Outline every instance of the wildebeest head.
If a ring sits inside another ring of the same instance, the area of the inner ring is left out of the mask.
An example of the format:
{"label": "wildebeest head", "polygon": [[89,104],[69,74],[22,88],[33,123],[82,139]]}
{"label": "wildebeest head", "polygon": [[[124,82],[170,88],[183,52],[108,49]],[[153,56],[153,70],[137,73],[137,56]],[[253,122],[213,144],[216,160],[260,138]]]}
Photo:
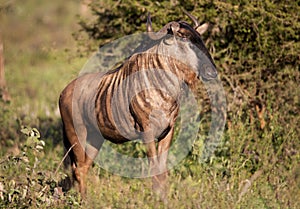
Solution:
{"label": "wildebeest head", "polygon": [[148,15],[147,24],[147,31],[151,39],[156,40],[162,40],[166,44],[170,46],[167,51],[169,56],[173,56],[180,61],[184,61],[189,65],[195,70],[196,70],[197,76],[202,78],[202,80],[206,81],[214,79],[217,77],[217,72],[216,67],[212,58],[206,47],[202,40],[201,35],[207,30],[208,24],[199,25],[199,24],[195,17],[187,13],[186,14],[190,17],[194,23],[194,27],[184,21],[180,21],[176,22],[174,21],[167,24],[160,30],[156,33],[151,33],[153,32],[150,15]]}

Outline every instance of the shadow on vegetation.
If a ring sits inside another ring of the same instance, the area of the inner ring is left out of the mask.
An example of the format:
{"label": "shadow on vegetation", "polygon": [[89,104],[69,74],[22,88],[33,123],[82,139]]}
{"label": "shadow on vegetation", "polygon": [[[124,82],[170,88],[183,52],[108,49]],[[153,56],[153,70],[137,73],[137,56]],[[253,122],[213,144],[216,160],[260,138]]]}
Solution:
{"label": "shadow on vegetation", "polygon": [[20,130],[24,127],[28,127],[35,128],[40,132],[40,138],[45,141],[48,146],[46,146],[46,150],[51,152],[51,150],[59,146],[63,145],[62,123],[60,118],[46,117],[28,118],[30,117],[24,114],[20,115],[16,115],[16,114],[8,103],[0,103],[0,115],[1,113],[0,121],[0,140],[1,150],[0,154],[5,154],[6,152],[13,153],[18,153],[20,147],[24,142],[25,138],[22,134]]}

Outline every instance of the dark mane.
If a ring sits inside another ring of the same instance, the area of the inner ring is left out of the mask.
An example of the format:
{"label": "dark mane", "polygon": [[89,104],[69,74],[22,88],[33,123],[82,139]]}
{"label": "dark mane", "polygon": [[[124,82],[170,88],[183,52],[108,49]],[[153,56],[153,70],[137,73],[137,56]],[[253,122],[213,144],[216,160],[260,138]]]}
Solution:
{"label": "dark mane", "polygon": [[180,23],[182,30],[183,28],[183,32],[193,44],[194,44],[209,58],[211,62],[214,66],[215,68],[215,64],[211,56],[202,39],[200,35],[191,25],[184,21],[179,21],[179,25]]}

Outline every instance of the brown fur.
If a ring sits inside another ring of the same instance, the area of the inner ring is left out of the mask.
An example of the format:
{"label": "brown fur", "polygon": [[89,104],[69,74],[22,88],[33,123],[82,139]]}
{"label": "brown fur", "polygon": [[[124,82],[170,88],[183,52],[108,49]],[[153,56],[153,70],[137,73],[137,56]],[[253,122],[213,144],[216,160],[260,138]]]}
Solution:
{"label": "brown fur", "polygon": [[[142,139],[146,147],[150,169],[153,174],[153,189],[164,199],[166,195],[165,187],[167,176],[167,155],[173,137],[175,121],[179,110],[178,98],[180,97],[182,84],[186,83],[192,89],[198,77],[202,76],[206,73],[200,72],[198,63],[190,61],[191,49],[184,43],[180,43],[170,37],[165,39],[163,38],[143,52],[133,54],[119,68],[107,73],[86,74],[72,81],[63,91],[60,96],[59,105],[64,128],[66,149],[75,144],[70,154],[75,180],[79,182],[79,190],[84,197],[86,190],[86,179],[87,173],[105,138],[114,143],[123,143],[135,139]],[[186,38],[205,54],[211,62],[211,68],[215,69],[211,58],[202,41],[198,32],[185,22],[173,22],[164,27],[169,34],[179,37]],[[176,45],[184,57],[178,60],[172,54],[174,49],[171,44]],[[204,75],[207,80],[210,75]]]}

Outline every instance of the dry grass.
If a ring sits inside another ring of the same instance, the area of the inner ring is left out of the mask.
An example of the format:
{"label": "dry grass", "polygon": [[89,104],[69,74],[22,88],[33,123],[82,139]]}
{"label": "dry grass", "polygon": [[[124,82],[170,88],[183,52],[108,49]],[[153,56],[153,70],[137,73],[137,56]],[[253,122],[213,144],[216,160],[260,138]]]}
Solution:
{"label": "dry grass", "polygon": [[[282,60],[275,60],[271,67],[257,66],[244,60],[255,55],[253,50],[249,56],[239,54],[240,59],[232,55],[234,48],[242,46],[225,43],[224,36],[220,33],[212,37],[229,47],[232,51],[215,52],[214,56],[220,68],[220,74],[227,94],[228,110],[228,118],[224,134],[223,143],[212,162],[200,163],[203,136],[199,136],[189,156],[183,160],[180,164],[170,171],[169,184],[169,201],[166,205],[159,201],[151,192],[151,179],[131,179],[117,176],[95,166],[91,170],[88,185],[88,200],[82,203],[75,189],[63,194],[59,191],[58,181],[62,178],[65,171],[61,168],[56,172],[63,155],[62,138],[59,115],[57,111],[57,101],[59,93],[66,83],[76,76],[85,60],[76,56],[76,46],[71,34],[77,31],[75,14],[78,8],[77,1],[55,1],[41,3],[37,0],[21,1],[8,1],[12,5],[6,8],[6,13],[0,13],[0,31],[4,40],[6,76],[12,99],[10,104],[0,103],[0,208],[172,208],[297,208],[299,204],[300,189],[299,96],[299,69],[292,63],[295,55],[290,52],[299,50],[298,41],[293,45],[285,45],[281,51],[271,46],[267,51],[274,51],[289,59],[285,66]],[[45,144],[42,150],[37,149],[38,142],[33,140],[34,146],[24,146],[30,137],[20,132],[21,125],[37,127]],[[218,8],[227,8],[228,12],[236,10],[229,3],[220,3]],[[205,16],[213,17],[215,11],[211,7]],[[248,32],[241,29],[244,38],[251,37]],[[259,89],[257,97],[252,97],[255,89]],[[206,130],[205,124],[200,124],[200,130]],[[127,151],[135,149],[128,144]],[[226,24],[220,18],[220,26]],[[284,66],[278,70],[272,70],[281,65]],[[245,27],[251,24],[245,20]],[[209,44],[215,43],[208,39]]]}

